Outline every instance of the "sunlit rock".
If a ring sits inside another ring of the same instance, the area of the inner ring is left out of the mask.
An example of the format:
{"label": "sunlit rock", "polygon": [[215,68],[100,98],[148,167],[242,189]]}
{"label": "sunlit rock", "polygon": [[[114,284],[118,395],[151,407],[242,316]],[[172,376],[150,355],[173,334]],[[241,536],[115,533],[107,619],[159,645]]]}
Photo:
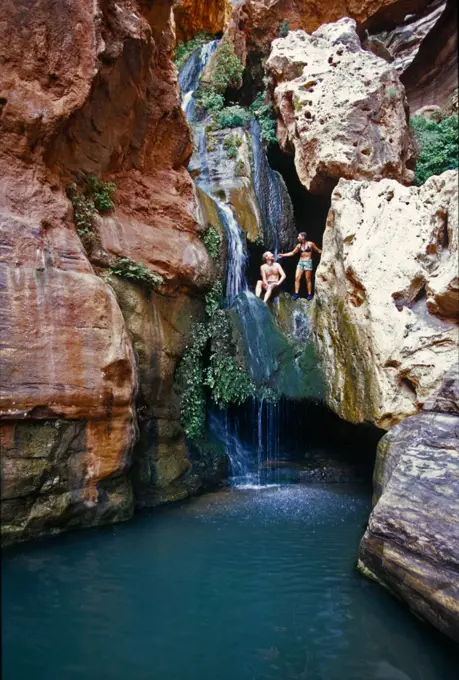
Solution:
{"label": "sunlit rock", "polygon": [[342,417],[352,422],[369,421],[386,430],[401,420],[418,412],[439,386],[444,376],[458,360],[458,319],[459,309],[457,266],[458,245],[457,226],[458,187],[456,171],[449,171],[429,179],[423,186],[407,188],[392,180],[373,182],[340,181],[332,196],[332,203],[324,235],[322,259],[317,271],[314,333],[326,378],[328,405]]}
{"label": "sunlit rock", "polygon": [[404,89],[393,66],[362,48],[355,29],[355,21],[345,18],[333,24],[324,25],[310,35],[302,31],[291,31],[287,37],[274,41],[271,54],[266,64],[266,69],[271,78],[275,108],[278,116],[278,134],[282,148],[294,151],[296,168],[301,181],[306,188],[314,193],[329,193],[340,178],[379,180],[383,178],[392,178],[408,184],[413,178],[414,151],[408,121],[407,105]]}

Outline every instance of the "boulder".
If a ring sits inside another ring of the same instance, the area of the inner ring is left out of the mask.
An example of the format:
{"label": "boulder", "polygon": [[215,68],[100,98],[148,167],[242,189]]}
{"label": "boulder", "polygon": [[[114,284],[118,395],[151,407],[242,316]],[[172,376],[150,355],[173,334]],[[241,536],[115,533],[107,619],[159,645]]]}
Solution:
{"label": "boulder", "polygon": [[388,432],[379,442],[374,478],[374,507],[360,547],[358,566],[363,573],[383,585],[407,603],[415,613],[435,626],[454,640],[459,641],[459,455],[457,447],[459,431],[459,416],[432,412],[419,414],[406,419]]}
{"label": "boulder", "polygon": [[405,418],[418,412],[439,387],[444,377],[457,362],[459,302],[457,268],[458,246],[457,224],[458,188],[456,171],[448,171],[437,177],[432,177],[421,187],[406,187],[393,180],[377,182],[360,182],[341,180],[334,191],[324,236],[321,262],[316,273],[316,293],[314,315],[314,334],[327,384],[327,403],[338,415],[351,422],[371,422],[386,430]]}
{"label": "boulder", "polygon": [[302,31],[291,31],[286,38],[275,40],[265,67],[271,79],[275,107],[278,117],[278,135],[282,149],[294,151],[296,168],[302,184],[313,193],[329,194],[340,178],[378,180],[391,177],[407,184],[413,180],[414,150],[408,122],[408,110],[404,89],[393,66],[361,47],[354,20],[346,18],[332,24],[326,24],[310,35]]}

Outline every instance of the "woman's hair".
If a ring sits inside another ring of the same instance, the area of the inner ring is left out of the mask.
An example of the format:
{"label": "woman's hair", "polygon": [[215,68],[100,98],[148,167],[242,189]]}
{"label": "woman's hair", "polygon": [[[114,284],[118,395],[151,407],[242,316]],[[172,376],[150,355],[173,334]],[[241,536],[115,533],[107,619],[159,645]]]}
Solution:
{"label": "woman's hair", "polygon": [[300,232],[299,235],[300,236],[305,240],[307,239],[307,233],[305,232]]}

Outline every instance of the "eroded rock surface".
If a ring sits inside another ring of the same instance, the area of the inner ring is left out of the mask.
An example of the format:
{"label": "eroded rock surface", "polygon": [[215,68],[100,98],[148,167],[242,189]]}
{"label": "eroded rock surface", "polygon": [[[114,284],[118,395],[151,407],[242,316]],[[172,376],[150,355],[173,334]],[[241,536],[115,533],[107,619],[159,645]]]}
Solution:
{"label": "eroded rock surface", "polygon": [[369,421],[386,430],[401,420],[416,413],[439,387],[444,376],[457,363],[459,298],[458,294],[457,247],[457,171],[449,171],[431,178],[421,188],[405,187],[394,181],[368,182],[340,181],[332,196],[332,203],[324,235],[322,259],[316,274],[315,335],[328,388],[328,405],[342,417],[351,422]]}
{"label": "eroded rock surface", "polygon": [[232,10],[232,4],[230,0],[178,0],[174,7],[174,13],[176,25],[177,40],[188,41],[196,35],[200,33],[215,34],[223,32]]}
{"label": "eroded rock surface", "polygon": [[455,640],[459,641],[459,453],[457,446],[459,433],[459,416],[436,413],[423,413],[406,419],[387,433],[379,443],[374,479],[375,489],[374,506],[367,529],[360,546],[359,567],[363,573],[384,585],[405,601],[415,613],[428,621]]}
{"label": "eroded rock surface", "polygon": [[[43,0],[24,11],[22,5],[8,1],[3,9],[1,28],[1,132],[0,139],[2,252],[2,308],[1,327],[3,349],[1,418],[6,442],[2,449],[2,479],[6,513],[4,531],[8,540],[131,516],[134,503],[128,475],[137,431],[134,400],[138,389],[138,372],[130,335],[113,290],[99,277],[119,255],[133,259],[164,278],[162,293],[179,297],[183,307],[210,284],[214,270],[199,236],[198,207],[194,188],[185,167],[192,151],[189,130],[179,102],[176,70],[171,61],[175,40],[170,0],[94,2],[87,0],[65,3]],[[93,239],[95,246],[85,250],[75,228],[65,186],[87,172],[116,183],[115,208],[109,216],[95,220]],[[169,378],[162,385],[160,371],[152,382],[168,401],[171,389]],[[176,455],[177,434],[171,425],[168,449]],[[183,457],[176,474],[186,466],[183,437],[179,447]],[[152,366],[163,357],[152,344]],[[164,453],[168,435],[162,431],[161,442]],[[160,436],[151,435],[151,447]],[[141,289],[146,302],[150,293]]]}
{"label": "eroded rock surface", "polygon": [[275,41],[266,68],[271,77],[275,107],[278,115],[278,134],[282,148],[295,152],[295,164],[300,180],[307,189],[314,193],[330,193],[339,178],[378,180],[387,177],[409,184],[413,178],[414,151],[408,123],[407,105],[404,90],[392,65],[362,48],[355,29],[356,25],[352,19],[343,19],[335,23],[324,25],[310,36],[303,31],[290,32],[287,37]]}

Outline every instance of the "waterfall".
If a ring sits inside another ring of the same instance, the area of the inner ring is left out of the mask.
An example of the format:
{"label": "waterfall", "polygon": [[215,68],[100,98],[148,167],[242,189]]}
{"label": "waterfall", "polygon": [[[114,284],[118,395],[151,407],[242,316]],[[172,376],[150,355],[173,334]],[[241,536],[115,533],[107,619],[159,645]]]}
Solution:
{"label": "waterfall", "polygon": [[224,227],[227,238],[227,245],[226,282],[225,287],[227,304],[231,305],[239,294],[246,289],[246,282],[245,271],[247,260],[247,255],[245,247],[243,233],[241,228],[235,217],[232,209],[229,205],[218,199],[214,199],[217,204],[222,223]]}
{"label": "waterfall", "polygon": [[253,155],[253,180],[263,226],[265,245],[272,250],[276,256],[280,248],[280,240],[283,248],[289,248],[293,245],[294,221],[293,206],[287,188],[281,175],[270,167],[265,149],[262,142],[260,124],[254,119],[250,126]]}

